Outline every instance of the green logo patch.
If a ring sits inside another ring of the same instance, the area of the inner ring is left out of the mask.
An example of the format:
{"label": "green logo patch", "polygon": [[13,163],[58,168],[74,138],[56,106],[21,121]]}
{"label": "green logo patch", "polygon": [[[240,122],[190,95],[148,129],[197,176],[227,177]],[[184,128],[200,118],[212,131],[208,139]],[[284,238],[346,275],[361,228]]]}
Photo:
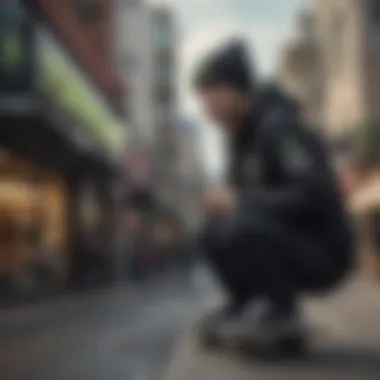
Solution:
{"label": "green logo patch", "polygon": [[287,167],[291,169],[295,169],[304,168],[309,165],[309,155],[307,151],[300,141],[296,138],[289,137],[282,142],[281,151],[281,155],[284,162]]}

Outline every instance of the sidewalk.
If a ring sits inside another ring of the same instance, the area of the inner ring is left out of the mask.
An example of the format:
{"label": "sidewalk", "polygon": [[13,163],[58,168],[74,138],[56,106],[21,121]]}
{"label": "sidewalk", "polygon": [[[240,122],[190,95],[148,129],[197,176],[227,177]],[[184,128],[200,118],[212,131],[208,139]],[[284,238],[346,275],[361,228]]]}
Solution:
{"label": "sidewalk", "polygon": [[222,354],[201,352],[196,346],[194,327],[189,329],[183,336],[170,360],[161,380],[288,380],[341,380],[370,380],[380,379],[380,288],[357,280],[350,283],[337,293],[326,299],[309,299],[305,301],[305,308],[309,317],[316,328],[316,332],[310,350],[310,354],[302,360],[279,364],[249,363]]}
{"label": "sidewalk", "polygon": [[87,380],[126,380],[130,379],[149,380],[155,378],[157,370],[166,362],[182,330],[182,324],[189,314],[197,310],[197,298],[187,279],[172,275],[155,277],[140,284],[121,284],[108,288],[62,296],[37,303],[0,310],[0,380]]}

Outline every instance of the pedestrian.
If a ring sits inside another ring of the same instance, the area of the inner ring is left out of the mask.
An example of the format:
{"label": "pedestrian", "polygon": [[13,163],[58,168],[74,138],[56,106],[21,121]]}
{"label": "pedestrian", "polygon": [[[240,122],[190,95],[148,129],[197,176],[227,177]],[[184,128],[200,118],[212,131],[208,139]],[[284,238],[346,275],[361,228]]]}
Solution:
{"label": "pedestrian", "polygon": [[[202,203],[207,223],[201,240],[201,247],[213,269],[228,292],[229,303],[208,317],[204,325],[205,331],[226,338],[237,339],[248,333],[251,344],[259,344],[264,340],[279,347],[286,342],[298,342],[303,335],[300,312],[298,306],[298,296],[309,291],[327,291],[341,279],[351,266],[353,245],[353,234],[336,181],[327,161],[326,154],[320,141],[301,121],[298,105],[276,85],[258,85],[244,41],[236,40],[226,44],[204,58],[195,73],[194,80],[195,91],[208,117],[226,133],[230,156],[228,184],[224,188],[207,190]],[[263,298],[269,306],[247,317],[247,309],[252,310]]]}

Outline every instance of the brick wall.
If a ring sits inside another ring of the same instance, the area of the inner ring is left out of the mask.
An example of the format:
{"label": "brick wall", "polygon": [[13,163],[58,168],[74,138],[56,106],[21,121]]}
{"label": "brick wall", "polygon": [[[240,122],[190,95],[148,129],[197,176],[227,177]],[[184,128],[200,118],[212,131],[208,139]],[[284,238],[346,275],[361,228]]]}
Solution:
{"label": "brick wall", "polygon": [[72,53],[78,60],[101,90],[105,92],[112,100],[117,102],[121,94],[122,90],[121,82],[117,77],[112,55],[111,41],[113,0],[98,0],[99,9],[96,17],[86,19],[83,14],[79,12],[77,0],[36,0],[37,5],[43,16],[69,48]]}

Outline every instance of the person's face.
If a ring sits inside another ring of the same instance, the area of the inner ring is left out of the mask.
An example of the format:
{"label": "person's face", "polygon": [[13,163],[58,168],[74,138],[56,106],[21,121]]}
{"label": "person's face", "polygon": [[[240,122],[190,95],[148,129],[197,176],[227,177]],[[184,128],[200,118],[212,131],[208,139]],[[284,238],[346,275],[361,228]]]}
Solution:
{"label": "person's face", "polygon": [[237,90],[230,86],[222,84],[214,85],[201,89],[198,93],[199,99],[207,117],[213,122],[214,122],[228,132],[232,132],[239,124],[244,117],[249,107],[249,96]]}

